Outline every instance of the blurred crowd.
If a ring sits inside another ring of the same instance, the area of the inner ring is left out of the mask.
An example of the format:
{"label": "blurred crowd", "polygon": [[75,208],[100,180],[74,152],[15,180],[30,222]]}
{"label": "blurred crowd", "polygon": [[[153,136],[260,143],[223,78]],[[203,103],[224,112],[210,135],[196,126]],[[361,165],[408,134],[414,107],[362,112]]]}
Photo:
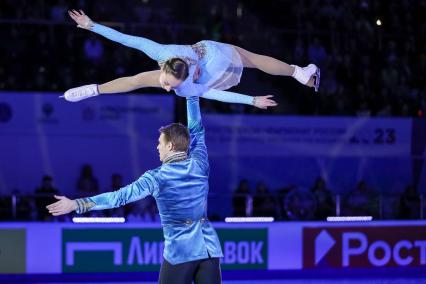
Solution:
{"label": "blurred crowd", "polygon": [[[111,175],[110,185],[104,189],[99,188],[98,179],[94,173],[91,165],[85,163],[81,168],[79,176],[73,187],[75,189],[71,195],[65,194],[59,189],[55,187],[53,177],[48,175],[43,176],[39,185],[35,188],[33,192],[22,193],[17,189],[13,190],[11,194],[0,196],[0,220],[19,221],[70,221],[73,216],[67,215],[56,217],[51,216],[45,206],[58,201],[54,196],[57,195],[66,195],[70,198],[79,198],[92,196],[106,192],[116,191],[125,186],[122,175],[115,173]],[[138,202],[129,204],[130,205],[109,210],[97,211],[91,211],[84,216],[99,217],[126,217],[127,222],[159,222],[159,216],[155,201],[152,197],[148,197]]]}
{"label": "blurred crowd", "polygon": [[413,186],[409,185],[398,194],[382,194],[377,190],[370,188],[363,179],[352,189],[338,193],[328,188],[324,178],[318,177],[310,188],[306,188],[295,185],[291,185],[283,188],[270,191],[263,181],[256,184],[255,190],[250,189],[250,182],[246,179],[241,180],[232,197],[233,216],[247,217],[250,216],[258,217],[271,216],[278,220],[290,220],[294,221],[307,220],[325,220],[330,216],[370,216],[374,219],[384,220],[389,219],[418,219],[423,218],[422,196]]}
{"label": "blurred crowd", "polygon": [[[352,189],[337,192],[328,188],[326,182],[322,177],[318,177],[310,188],[306,188],[296,185],[289,185],[282,188],[270,190],[265,182],[256,182],[254,191],[251,187],[254,183],[246,179],[242,179],[232,193],[218,193],[213,188],[209,198],[210,208],[208,212],[209,219],[213,221],[223,221],[225,217],[272,217],[276,220],[298,221],[325,220],[329,216],[371,216],[375,219],[381,220],[394,219],[424,219],[423,197],[416,188],[410,185],[396,194],[384,193],[369,187],[363,179]],[[11,195],[0,196],[0,221],[56,221],[69,222],[73,216],[67,215],[56,217],[51,216],[46,208],[47,205],[57,201],[53,195],[62,195],[61,190],[55,187],[52,176],[45,175],[41,179],[40,185],[35,188],[33,192],[23,193],[18,190],[14,190]],[[154,200],[151,196],[115,209],[88,212],[82,215],[88,217],[125,217],[128,222],[160,222],[158,211]],[[104,189],[99,188],[98,181],[90,164],[84,164],[81,168],[79,177],[75,183],[73,194],[65,194],[70,198],[86,197],[118,190],[126,185],[121,174],[115,173],[111,175],[110,185]],[[229,204],[230,212],[224,209]],[[215,210],[220,203],[219,210]]]}
{"label": "blurred crowd", "polygon": [[[269,113],[315,115],[401,116],[423,117],[426,109],[426,43],[425,0],[378,1],[358,0],[347,1],[327,0],[293,1],[288,0],[264,1],[247,0],[209,1],[186,0],[178,1],[165,0],[157,1],[121,1],[119,10],[116,1],[107,0],[79,1],[45,0],[30,1],[18,0],[5,0],[0,2],[0,34],[3,39],[0,49],[0,90],[35,91],[64,91],[69,88],[90,83],[102,83],[121,76],[127,76],[158,67],[156,63],[140,52],[111,42],[88,31],[77,29],[65,11],[71,8],[81,8],[93,19],[125,33],[147,37],[161,43],[191,44],[204,39],[209,39],[231,43],[255,52],[272,56],[292,64],[303,65],[313,62],[322,68],[322,83],[319,95],[314,94],[312,90],[299,85],[295,80],[264,74],[259,71],[245,70],[241,85],[233,89],[252,95],[274,94],[281,105]],[[254,108],[204,101],[205,111],[218,112],[258,112]],[[143,90],[149,93],[159,90]]]}

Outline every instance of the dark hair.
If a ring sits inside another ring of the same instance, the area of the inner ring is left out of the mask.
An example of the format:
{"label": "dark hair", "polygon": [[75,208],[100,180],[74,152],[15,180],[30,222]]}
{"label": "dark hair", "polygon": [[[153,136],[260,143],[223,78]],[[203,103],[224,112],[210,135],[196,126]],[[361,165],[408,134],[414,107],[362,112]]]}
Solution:
{"label": "dark hair", "polygon": [[165,72],[174,76],[175,78],[183,81],[188,77],[189,73],[189,69],[188,65],[183,59],[179,58],[173,58],[166,60],[163,65],[162,68]]}
{"label": "dark hair", "polygon": [[166,142],[171,142],[173,146],[173,151],[180,151],[187,152],[189,147],[189,142],[190,138],[188,128],[183,125],[179,123],[173,123],[166,126],[160,127],[159,132],[163,134],[166,140]]}

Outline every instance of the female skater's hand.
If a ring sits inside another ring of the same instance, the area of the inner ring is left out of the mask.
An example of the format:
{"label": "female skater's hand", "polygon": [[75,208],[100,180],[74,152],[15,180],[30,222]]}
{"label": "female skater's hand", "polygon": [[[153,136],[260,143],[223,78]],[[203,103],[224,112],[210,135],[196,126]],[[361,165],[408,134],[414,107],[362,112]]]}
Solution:
{"label": "female skater's hand", "polygon": [[77,27],[89,30],[91,29],[93,25],[93,21],[86,15],[85,15],[84,11],[80,10],[79,11],[75,10],[69,10],[68,13],[73,20],[77,23]]}
{"label": "female skater's hand", "polygon": [[53,216],[64,215],[62,214],[67,214],[77,209],[77,203],[75,200],[71,200],[64,196],[60,196],[55,195],[53,196],[60,201],[51,204],[46,207]]}
{"label": "female skater's hand", "polygon": [[275,101],[270,98],[274,97],[271,95],[267,95],[269,96],[256,96],[254,100],[254,106],[259,108],[262,109],[266,109],[269,107],[273,107],[278,105]]}

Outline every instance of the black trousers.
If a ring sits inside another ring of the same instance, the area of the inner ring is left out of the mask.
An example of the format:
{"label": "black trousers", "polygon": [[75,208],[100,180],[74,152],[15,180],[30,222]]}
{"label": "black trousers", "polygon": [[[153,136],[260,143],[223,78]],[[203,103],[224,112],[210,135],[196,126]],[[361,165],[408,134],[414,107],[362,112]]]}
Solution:
{"label": "black trousers", "polygon": [[159,284],[190,284],[194,282],[196,284],[221,284],[221,276],[220,263],[219,258],[208,258],[205,259],[187,262],[175,265],[171,264],[165,260],[163,262],[160,271]]}

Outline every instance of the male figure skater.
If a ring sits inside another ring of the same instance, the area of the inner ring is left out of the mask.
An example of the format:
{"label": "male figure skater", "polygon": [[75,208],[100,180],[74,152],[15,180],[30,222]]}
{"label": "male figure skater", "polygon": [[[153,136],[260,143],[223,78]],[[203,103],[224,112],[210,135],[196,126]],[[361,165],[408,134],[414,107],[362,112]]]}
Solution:
{"label": "male figure skater", "polygon": [[187,104],[188,128],[180,124],[175,123],[160,128],[159,142],[157,147],[162,165],[155,169],[145,172],[139,179],[117,191],[80,199],[72,200],[64,196],[54,196],[60,200],[46,207],[52,215],[56,216],[73,212],[82,213],[92,210],[99,210],[118,207],[141,199],[151,194],[155,199],[158,207],[165,241],[164,256],[164,261],[161,267],[159,279],[159,284],[191,284],[192,282],[206,284],[214,284],[221,283],[221,275],[219,258],[223,256],[218,236],[207,218],[207,205],[209,166],[204,129],[202,123],[198,97],[188,97]]}

